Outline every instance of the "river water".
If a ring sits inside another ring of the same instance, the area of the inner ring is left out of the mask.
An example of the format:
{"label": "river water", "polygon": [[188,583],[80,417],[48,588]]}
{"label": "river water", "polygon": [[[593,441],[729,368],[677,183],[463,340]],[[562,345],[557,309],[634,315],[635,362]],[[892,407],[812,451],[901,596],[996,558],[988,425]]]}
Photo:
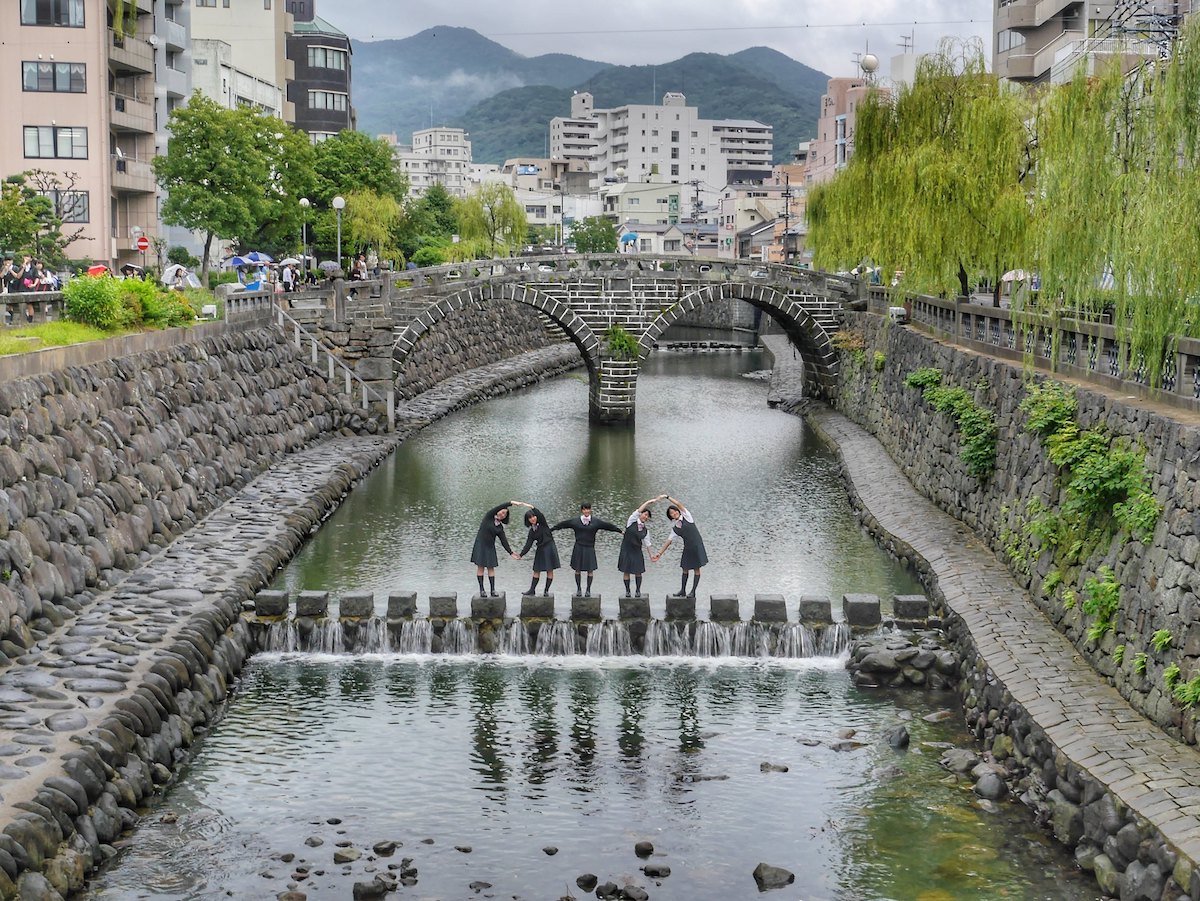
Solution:
{"label": "river water", "polygon": [[[253,659],[223,721],[199,742],[188,767],[85,896],[93,899],[274,898],[291,888],[315,899],[351,897],[352,885],[382,873],[416,875],[391,898],[585,898],[578,875],[641,885],[655,900],[755,898],[754,867],[762,861],[795,872],[796,883],[773,894],[778,898],[919,901],[1095,898],[1097,891],[1015,803],[986,810],[936,763],[945,744],[969,744],[958,717],[924,719],[954,702],[952,696],[859,691],[836,659],[802,660],[265,655]],[[920,587],[856,527],[831,454],[797,418],[765,408],[765,382],[742,377],[768,365],[755,353],[652,356],[640,382],[636,429],[588,427],[586,381],[570,377],[454,415],[411,440],[353,493],[278,579],[276,587],[345,591],[456,590],[461,602],[475,589],[469,551],[481,514],[500,500],[516,497],[564,519],[586,498],[618,525],[643,498],[668,491],[692,507],[709,551],[700,592],[737,592],[747,616],[753,593],[816,594],[916,592]],[[598,587],[615,610],[617,536],[600,539]],[[677,549],[647,575],[655,606],[678,584]],[[512,603],[528,582],[528,563],[502,561],[499,581]],[[647,839],[671,875],[651,880],[632,848]],[[882,741],[882,732],[902,721],[914,736],[909,752],[899,754]],[[559,571],[558,597],[570,594],[570,574]],[[372,849],[384,841],[400,843],[390,857]],[[339,847],[358,859],[336,864]]]}

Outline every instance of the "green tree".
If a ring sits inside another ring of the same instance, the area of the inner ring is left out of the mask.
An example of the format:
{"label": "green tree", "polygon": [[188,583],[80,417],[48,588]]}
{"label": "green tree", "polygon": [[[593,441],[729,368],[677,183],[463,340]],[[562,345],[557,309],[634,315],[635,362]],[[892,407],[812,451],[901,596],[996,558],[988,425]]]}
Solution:
{"label": "green tree", "polygon": [[[452,235],[458,232],[458,222],[454,199],[441,184],[435,183],[418,198],[410,199],[405,208],[405,215],[397,231],[397,245],[407,259],[413,260],[420,249],[430,246],[437,247],[448,242]],[[438,250],[440,256],[445,256]]]}
{"label": "green tree", "polygon": [[498,249],[505,250],[524,240],[527,229],[527,222],[524,210],[517,200],[512,189],[504,184],[490,182],[483,185],[458,205],[460,233],[465,240],[479,243],[488,249],[490,256],[495,257]]}
{"label": "green tree", "polygon": [[601,217],[592,216],[584,219],[572,228],[571,238],[578,253],[611,253],[616,251],[618,240],[616,230],[611,222]]}
{"label": "green tree", "polygon": [[162,186],[170,194],[162,209],[163,222],[203,232],[204,240],[201,280],[206,283],[213,238],[235,239],[254,234],[263,220],[265,193],[272,179],[271,164],[272,154],[260,144],[263,135],[261,115],[249,109],[226,109],[196,91],[186,106],[172,111],[167,126],[171,136],[166,154],[153,160],[155,171]]}
{"label": "green tree", "polygon": [[312,196],[316,190],[315,151],[307,135],[271,117],[258,116],[259,145],[267,156],[268,177],[263,187],[263,207],[259,213],[259,223],[255,233],[242,236],[252,246],[244,249],[267,251],[277,256],[286,255],[300,248],[304,210],[299,205],[300,198]]}
{"label": "green tree", "polygon": [[354,191],[368,190],[403,201],[408,189],[407,181],[397,168],[391,145],[384,140],[373,138],[361,132],[345,130],[337,135],[317,144],[314,151],[315,183],[312,199],[322,208],[328,208],[333,197],[339,194],[345,196]]}
{"label": "green tree", "polygon": [[[55,173],[35,168],[25,173],[28,187],[37,197],[37,202],[33,203],[34,211],[39,220],[38,231],[33,248],[35,255],[47,262],[52,268],[65,264],[67,248],[81,238],[86,230],[85,226],[74,224],[79,218],[80,205],[86,203],[86,193],[77,190],[79,175],[73,172]],[[71,223],[64,232],[64,225],[67,221]]]}
{"label": "green tree", "polygon": [[403,217],[403,208],[394,196],[361,190],[350,193],[346,198],[346,206],[344,212],[344,226],[351,243],[361,251],[372,246],[382,259],[396,256],[395,233]]}
{"label": "green tree", "polygon": [[40,219],[36,194],[28,187],[24,175],[13,175],[0,182],[0,250],[10,254],[27,251],[32,252],[36,244]]}
{"label": "green tree", "polygon": [[942,294],[968,293],[972,279],[984,272],[998,285],[1001,274],[1015,262],[1024,261],[1030,221],[1029,197],[1033,142],[1029,96],[1004,86],[988,71],[980,46],[944,43],[939,52],[922,58],[913,84],[895,95],[873,90],[857,109],[853,157],[839,176],[811,192],[807,206],[816,264],[832,269],[853,267],[868,259],[885,270],[885,277],[903,269],[905,290]]}

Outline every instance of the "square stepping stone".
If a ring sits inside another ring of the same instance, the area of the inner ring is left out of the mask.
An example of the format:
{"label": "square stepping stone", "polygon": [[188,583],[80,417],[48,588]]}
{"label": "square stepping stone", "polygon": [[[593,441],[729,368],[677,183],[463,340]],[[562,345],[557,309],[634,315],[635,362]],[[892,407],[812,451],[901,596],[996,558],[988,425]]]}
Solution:
{"label": "square stepping stone", "polygon": [[586,596],[573,595],[571,599],[571,619],[575,621],[600,621],[601,595]]}
{"label": "square stepping stone", "polygon": [[429,615],[431,619],[458,619],[457,592],[448,592],[429,595]]}
{"label": "square stepping stone", "polygon": [[522,596],[520,618],[554,619],[554,594],[546,596]]}
{"label": "square stepping stone", "polygon": [[339,618],[369,618],[374,615],[374,594],[370,592],[348,592],[341,595],[339,601]]}
{"label": "square stepping stone", "polygon": [[325,591],[300,591],[296,599],[296,616],[317,618],[326,616],[328,612],[329,593]]}
{"label": "square stepping stone", "polygon": [[666,621],[684,620],[691,621],[696,619],[696,597],[678,597],[669,595],[666,599]]}
{"label": "square stepping stone", "polygon": [[786,602],[782,594],[768,594],[755,594],[753,621],[761,623],[787,623]]}
{"label": "square stepping stone", "polygon": [[471,598],[471,617],[476,620],[499,620],[505,618],[506,606],[506,592],[500,592],[497,597],[476,595]]}
{"label": "square stepping stone", "polygon": [[417,592],[401,592],[388,595],[387,615],[389,620],[402,619],[412,619],[417,614]]}
{"label": "square stepping stone", "polygon": [[256,615],[262,617],[278,617],[287,615],[289,604],[288,594],[284,591],[262,590],[257,593],[254,600],[254,610]]}
{"label": "square stepping stone", "polygon": [[930,607],[928,599],[922,595],[894,595],[893,600],[893,612],[896,619],[913,621],[924,620],[928,619]]}
{"label": "square stepping stone", "polygon": [[740,608],[737,594],[713,594],[710,598],[710,620],[714,622],[740,622]]}
{"label": "square stepping stone", "polygon": [[877,595],[867,594],[844,594],[842,601],[842,609],[846,622],[853,628],[865,629],[879,626],[882,621],[880,600]]}
{"label": "square stepping stone", "polygon": [[832,604],[830,598],[815,596],[802,596],[799,601],[799,619],[801,623],[808,625],[828,625],[832,623]]}
{"label": "square stepping stone", "polygon": [[650,620],[650,607],[649,598],[644,596],[619,599],[619,620]]}

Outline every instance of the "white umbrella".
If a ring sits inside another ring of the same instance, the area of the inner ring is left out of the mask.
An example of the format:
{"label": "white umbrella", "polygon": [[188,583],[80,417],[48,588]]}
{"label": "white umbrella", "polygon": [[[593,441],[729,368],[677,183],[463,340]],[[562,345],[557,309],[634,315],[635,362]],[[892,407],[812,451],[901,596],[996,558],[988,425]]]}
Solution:
{"label": "white umbrella", "polygon": [[325,271],[332,271],[340,268],[339,264],[333,261],[324,261],[318,264],[318,268]]}
{"label": "white umbrella", "polygon": [[1004,273],[999,280],[1002,282],[1018,282],[1028,280],[1029,276],[1025,270],[1016,269]]}
{"label": "white umbrella", "polygon": [[180,264],[171,264],[164,269],[161,276],[161,280],[163,284],[173,284],[180,273],[184,273],[185,278],[188,272],[187,267]]}
{"label": "white umbrella", "polygon": [[301,261],[298,259],[293,257],[289,257],[279,261],[278,265],[299,265]]}

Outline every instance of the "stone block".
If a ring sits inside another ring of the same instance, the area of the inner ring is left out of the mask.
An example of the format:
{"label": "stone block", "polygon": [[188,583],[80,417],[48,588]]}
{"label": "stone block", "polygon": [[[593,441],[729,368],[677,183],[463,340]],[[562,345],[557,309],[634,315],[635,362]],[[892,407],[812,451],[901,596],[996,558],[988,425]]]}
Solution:
{"label": "stone block", "polygon": [[374,615],[374,594],[370,592],[348,592],[341,595],[339,601],[339,618],[368,618]]}
{"label": "stone block", "polygon": [[471,598],[471,618],[477,620],[501,620],[505,617],[506,609],[506,592],[500,592],[497,597],[476,595]]}
{"label": "stone block", "polygon": [[288,613],[289,599],[286,591],[262,590],[257,593],[254,600],[254,610],[256,615],[262,617],[273,617],[284,616]]}
{"label": "stone block", "polygon": [[783,594],[766,594],[755,594],[753,621],[761,623],[787,623],[786,602]]}
{"label": "stone block", "polygon": [[296,615],[304,617],[325,617],[328,612],[329,593],[325,591],[300,591],[296,599]]}
{"label": "stone block", "polygon": [[571,620],[576,621],[600,621],[601,595],[595,595],[588,597],[574,594],[571,599]]}
{"label": "stone block", "polygon": [[737,594],[713,594],[710,598],[710,621],[717,622],[740,622],[740,608]]}
{"label": "stone block", "polygon": [[853,628],[871,628],[879,626],[882,620],[880,600],[877,595],[865,594],[844,594],[842,601],[842,609],[846,622]]}
{"label": "stone block", "polygon": [[828,625],[832,623],[832,604],[830,598],[817,596],[802,596],[799,600],[799,622],[808,625]]}
{"label": "stone block", "polygon": [[892,600],[894,617],[899,620],[917,621],[927,619],[929,615],[929,601],[924,595],[895,595]]}
{"label": "stone block", "polygon": [[412,619],[417,614],[416,592],[401,592],[388,595],[387,614],[389,620],[400,619]]}
{"label": "stone block", "polygon": [[645,596],[626,598],[619,598],[619,620],[650,620],[650,607],[649,598]]}
{"label": "stone block", "polygon": [[525,618],[554,619],[554,594],[546,596],[522,596],[520,617]]}
{"label": "stone block", "polygon": [[392,377],[392,370],[393,362],[390,355],[386,358],[364,358],[357,361],[354,368],[357,375],[367,381],[390,381]]}
{"label": "stone block", "polygon": [[696,597],[680,597],[669,595],[666,599],[666,620],[671,621],[681,620],[694,621],[696,617]]}
{"label": "stone block", "polygon": [[430,594],[429,599],[429,617],[435,619],[458,619],[457,592],[445,592],[447,593]]}

